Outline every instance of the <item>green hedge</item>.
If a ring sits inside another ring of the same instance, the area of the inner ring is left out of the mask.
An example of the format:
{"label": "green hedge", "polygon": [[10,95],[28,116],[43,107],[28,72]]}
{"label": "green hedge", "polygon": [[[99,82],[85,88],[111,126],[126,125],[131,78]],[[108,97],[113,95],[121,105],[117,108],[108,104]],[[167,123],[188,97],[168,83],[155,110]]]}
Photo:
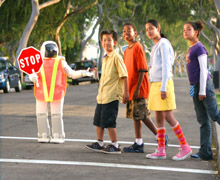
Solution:
{"label": "green hedge", "polygon": [[219,108],[220,110],[220,93],[217,93],[216,96]]}
{"label": "green hedge", "polygon": [[220,93],[217,93],[216,96],[218,104],[218,108],[220,109]]}

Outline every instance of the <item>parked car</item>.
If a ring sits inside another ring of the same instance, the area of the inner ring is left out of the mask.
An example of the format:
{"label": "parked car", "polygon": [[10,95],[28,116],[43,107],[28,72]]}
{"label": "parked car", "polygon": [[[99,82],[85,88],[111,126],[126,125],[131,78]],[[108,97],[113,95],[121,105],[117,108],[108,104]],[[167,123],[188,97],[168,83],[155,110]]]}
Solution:
{"label": "parked car", "polygon": [[8,58],[4,57],[0,57],[0,89],[3,89],[4,93],[8,93],[10,89],[11,88],[15,88],[16,93],[17,92],[20,92],[22,90],[21,79],[21,75],[19,69],[12,65],[8,60]]}
{"label": "parked car", "polygon": [[78,85],[80,81],[81,82],[90,81],[91,83],[98,82],[98,70],[96,64],[96,62],[92,60],[83,60],[85,61],[81,61],[75,62],[75,68],[76,72],[78,70],[86,70],[90,67],[89,72],[92,72],[94,74],[93,77],[84,77],[76,79],[73,79],[72,82],[73,85]]}
{"label": "parked car", "polygon": [[29,79],[29,75],[28,75],[24,73],[24,78],[25,88],[28,89],[32,89],[34,87],[34,83]]}

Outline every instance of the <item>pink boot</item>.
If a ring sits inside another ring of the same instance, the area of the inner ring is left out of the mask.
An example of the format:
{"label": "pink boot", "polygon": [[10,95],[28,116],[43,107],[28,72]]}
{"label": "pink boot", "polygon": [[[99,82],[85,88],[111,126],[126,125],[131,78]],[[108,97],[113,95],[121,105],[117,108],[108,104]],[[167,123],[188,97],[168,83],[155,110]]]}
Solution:
{"label": "pink boot", "polygon": [[188,144],[187,142],[185,145],[181,145],[181,147],[179,152],[175,157],[174,155],[172,159],[176,161],[184,160],[185,159],[192,154],[192,151],[189,145]]}
{"label": "pink boot", "polygon": [[163,147],[158,147],[155,152],[151,154],[147,154],[146,157],[146,158],[151,159],[166,159],[166,155],[165,148]]}

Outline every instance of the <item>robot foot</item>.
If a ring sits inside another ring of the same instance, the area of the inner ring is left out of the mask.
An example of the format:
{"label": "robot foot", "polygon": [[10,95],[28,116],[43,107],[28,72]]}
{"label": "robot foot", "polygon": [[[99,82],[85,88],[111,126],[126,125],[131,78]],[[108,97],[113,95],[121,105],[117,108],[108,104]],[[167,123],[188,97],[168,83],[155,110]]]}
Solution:
{"label": "robot foot", "polygon": [[50,139],[50,143],[61,144],[65,142],[65,139],[60,137],[58,133],[54,133],[56,134],[53,134],[53,136],[51,140]]}
{"label": "robot foot", "polygon": [[38,138],[38,142],[41,143],[49,143],[50,141],[50,139],[46,133],[42,133],[42,136]]}

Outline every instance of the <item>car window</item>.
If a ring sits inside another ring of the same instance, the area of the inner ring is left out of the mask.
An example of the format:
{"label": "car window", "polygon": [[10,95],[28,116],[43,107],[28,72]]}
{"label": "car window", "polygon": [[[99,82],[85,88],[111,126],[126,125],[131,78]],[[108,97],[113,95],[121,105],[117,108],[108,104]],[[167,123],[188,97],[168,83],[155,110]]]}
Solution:
{"label": "car window", "polygon": [[76,65],[75,64],[71,64],[70,67],[73,69],[75,69]]}
{"label": "car window", "polygon": [[89,62],[79,62],[75,63],[75,65],[77,70],[82,69],[86,69],[90,67],[90,68],[94,68],[94,65],[92,61],[87,61]]}
{"label": "car window", "polygon": [[0,62],[0,71],[5,70],[6,69],[6,65],[5,62],[1,61]]}
{"label": "car window", "polygon": [[85,62],[84,67],[86,68],[90,68],[88,67],[93,68],[93,62]]}

